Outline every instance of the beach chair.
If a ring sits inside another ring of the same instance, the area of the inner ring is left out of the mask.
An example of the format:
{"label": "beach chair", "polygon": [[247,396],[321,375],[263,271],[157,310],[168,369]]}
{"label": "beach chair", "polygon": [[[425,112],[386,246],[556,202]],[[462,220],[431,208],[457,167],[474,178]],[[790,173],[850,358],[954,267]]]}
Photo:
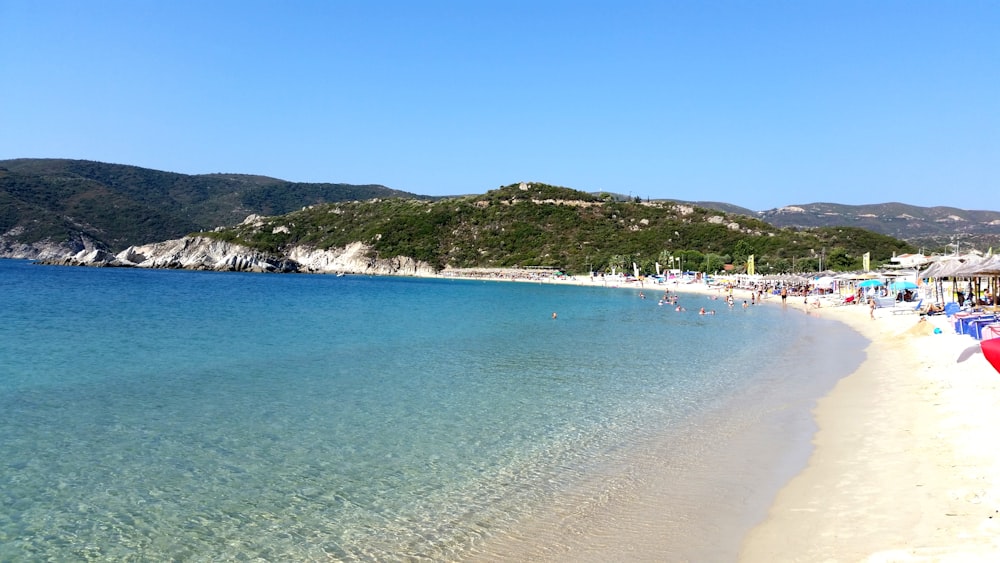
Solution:
{"label": "beach chair", "polygon": [[831,306],[840,306],[852,304],[855,302],[855,295],[852,294],[845,297],[839,297],[831,296],[824,298],[826,299],[825,303],[827,303]]}
{"label": "beach chair", "polygon": [[894,307],[893,314],[903,314],[920,313],[923,300],[924,299],[918,300],[916,304],[913,308],[907,307]]}
{"label": "beach chair", "polygon": [[876,307],[879,308],[895,308],[896,302],[895,298],[890,296],[885,297],[875,297]]}

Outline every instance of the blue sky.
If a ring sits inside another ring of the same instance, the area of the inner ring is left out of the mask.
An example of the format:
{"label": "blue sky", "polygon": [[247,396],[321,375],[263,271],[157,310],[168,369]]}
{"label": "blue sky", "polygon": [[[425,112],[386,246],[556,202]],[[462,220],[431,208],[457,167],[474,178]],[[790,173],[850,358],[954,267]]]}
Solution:
{"label": "blue sky", "polygon": [[304,182],[375,183],[428,196],[479,193],[518,181],[538,181],[589,191],[605,190],[644,197],[728,202],[756,210],[819,201],[856,204],[898,201],[924,206],[945,205],[969,209],[1000,208],[1000,2],[848,1],[769,1],[747,2],[537,0],[107,1],[0,0],[0,159],[26,157],[82,158],[185,173],[240,172]]}

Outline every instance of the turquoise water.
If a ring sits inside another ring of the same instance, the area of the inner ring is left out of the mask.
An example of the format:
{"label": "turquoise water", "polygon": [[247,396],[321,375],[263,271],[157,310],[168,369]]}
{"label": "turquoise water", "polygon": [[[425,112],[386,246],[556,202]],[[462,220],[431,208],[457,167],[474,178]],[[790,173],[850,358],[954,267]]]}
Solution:
{"label": "turquoise water", "polygon": [[[761,387],[801,389],[805,400],[825,390],[860,354],[860,340],[829,345],[854,336],[812,317],[767,306],[731,310],[714,301],[715,316],[698,316],[703,297],[681,297],[690,311],[681,314],[631,290],[470,281],[49,267],[0,259],[0,560],[454,560],[518,523],[520,518],[600,474],[614,474],[638,446],[689,429],[707,412],[745,396],[756,404],[770,400]],[[824,364],[839,366],[823,376]]]}

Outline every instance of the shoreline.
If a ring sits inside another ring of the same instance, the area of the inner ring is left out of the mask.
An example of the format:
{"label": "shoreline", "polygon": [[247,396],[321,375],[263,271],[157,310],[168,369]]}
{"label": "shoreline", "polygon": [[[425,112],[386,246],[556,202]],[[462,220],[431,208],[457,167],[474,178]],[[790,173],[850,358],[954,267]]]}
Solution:
{"label": "shoreline", "polygon": [[[978,340],[956,333],[945,315],[925,317],[877,309],[872,321],[866,305],[813,308],[800,297],[790,297],[785,306],[846,325],[869,341],[862,364],[817,401],[811,413],[816,429],[806,467],[780,488],[765,517],[742,538],[737,560],[751,563],[782,561],[982,561],[1000,555],[1000,450],[994,446],[1000,423],[1000,376],[979,352],[957,361],[966,349],[978,347]],[[464,278],[571,285],[655,292],[665,289],[681,294],[720,295],[723,290],[699,284],[610,284],[584,278],[554,280],[485,278]],[[748,290],[734,289],[738,302],[750,295]],[[777,296],[770,296],[760,304],[781,305]]]}
{"label": "shoreline", "polygon": [[[833,323],[827,337],[850,346],[854,360],[843,366],[827,351],[819,368],[798,370],[798,354],[780,353],[782,359],[766,360],[768,352],[763,352],[762,372],[773,370],[780,387],[769,388],[766,375],[756,390],[725,399],[686,430],[683,444],[704,443],[695,450],[686,450],[672,433],[637,448],[627,465],[604,476],[595,476],[579,490],[568,491],[569,504],[556,504],[474,548],[469,561],[600,561],[617,560],[644,561],[735,561],[745,536],[767,515],[776,494],[805,467],[813,448],[811,441],[816,429],[812,411],[817,401],[862,362],[867,340],[853,329],[834,320],[817,318],[816,323]],[[490,276],[470,278],[481,281],[511,281],[631,290],[632,295],[643,291],[653,302],[666,290],[679,297],[679,303],[697,318],[699,308],[727,310],[724,287],[693,283],[626,283],[598,278],[535,279]],[[809,310],[793,306],[796,298],[790,298],[782,308],[780,296],[770,295],[760,304],[782,315],[817,317]],[[750,290],[734,290],[737,309],[750,300]],[[798,383],[785,380],[790,372],[800,372]],[[597,484],[606,478],[608,490]]]}

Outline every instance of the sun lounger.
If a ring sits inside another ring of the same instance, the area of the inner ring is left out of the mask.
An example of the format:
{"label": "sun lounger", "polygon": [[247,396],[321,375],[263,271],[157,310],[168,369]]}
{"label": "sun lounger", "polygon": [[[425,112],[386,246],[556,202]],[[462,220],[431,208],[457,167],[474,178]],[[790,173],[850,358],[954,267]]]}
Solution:
{"label": "sun lounger", "polygon": [[833,295],[829,295],[827,296],[823,296],[818,298],[820,303],[822,307],[836,307],[845,305],[849,304],[853,302],[853,295],[846,299],[842,297]]}
{"label": "sun lounger", "polygon": [[896,302],[895,297],[875,297],[876,307],[879,308],[895,308]]}
{"label": "sun lounger", "polygon": [[917,301],[916,305],[911,308],[911,307],[902,306],[893,308],[893,314],[900,314],[921,313],[921,308],[923,300]]}

